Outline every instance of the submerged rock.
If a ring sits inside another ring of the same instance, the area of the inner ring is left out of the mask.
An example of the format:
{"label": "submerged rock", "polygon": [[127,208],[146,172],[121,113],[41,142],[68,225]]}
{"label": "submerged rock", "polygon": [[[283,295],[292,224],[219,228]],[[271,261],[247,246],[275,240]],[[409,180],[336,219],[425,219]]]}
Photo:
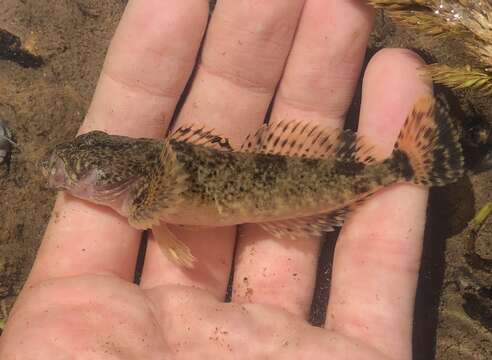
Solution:
{"label": "submerged rock", "polygon": [[11,132],[10,131],[6,124],[0,120],[0,164],[1,164],[8,161],[10,156],[11,150],[13,144]]}

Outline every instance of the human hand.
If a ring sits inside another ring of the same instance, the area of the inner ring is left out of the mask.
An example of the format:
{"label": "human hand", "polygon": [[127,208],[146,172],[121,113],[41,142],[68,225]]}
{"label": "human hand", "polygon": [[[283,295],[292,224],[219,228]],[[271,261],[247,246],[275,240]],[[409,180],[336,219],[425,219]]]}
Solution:
{"label": "human hand", "polygon": [[[413,309],[425,219],[427,190],[411,185],[396,185],[373,196],[347,220],[336,247],[326,327],[312,327],[306,320],[312,298],[320,241],[275,240],[253,225],[240,226],[235,262],[232,258],[237,228],[210,229],[199,232],[176,229],[179,238],[189,245],[198,262],[193,270],[178,268],[162,255],[155,242],[149,242],[140,286],[131,284],[141,235],[114,211],[60,194],[32,271],[14,308],[0,343],[0,359],[146,359],[179,358],[312,359],[410,359]],[[201,61],[190,91],[178,118],[178,123],[202,122],[237,143],[261,124],[276,90],[270,121],[302,119],[341,127],[357,82],[372,21],[371,11],[360,1],[299,0],[243,1],[219,1],[207,31]],[[166,1],[134,0],[129,3],[111,45],[93,101],[81,131],[97,129],[138,137],[163,137],[180,96],[191,73],[208,18],[207,0]],[[414,54],[403,50],[383,50],[372,59],[365,73],[359,131],[376,143],[379,157],[388,156],[407,113],[417,99],[431,92],[429,84],[422,82],[417,69],[422,63]],[[235,266],[231,303],[223,303],[231,267]]]}

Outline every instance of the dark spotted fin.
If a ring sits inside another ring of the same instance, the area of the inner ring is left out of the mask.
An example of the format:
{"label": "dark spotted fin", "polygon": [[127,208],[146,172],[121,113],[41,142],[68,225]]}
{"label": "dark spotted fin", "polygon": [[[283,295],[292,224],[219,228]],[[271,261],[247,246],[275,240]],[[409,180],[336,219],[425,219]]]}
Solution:
{"label": "dark spotted fin", "polygon": [[407,118],[398,139],[391,157],[387,160],[400,175],[402,179],[426,186],[439,186],[454,182],[463,175],[464,160],[457,130],[446,108],[431,98],[425,98],[418,101]]}
{"label": "dark spotted fin", "polygon": [[297,157],[316,158],[321,158],[356,161],[362,163],[369,163],[375,160],[371,155],[373,147],[367,144],[365,140],[352,131],[324,127],[312,122],[295,120],[287,121],[284,120],[277,123],[265,125],[245,139],[240,151],[247,152],[280,155]]}
{"label": "dark spotted fin", "polygon": [[193,268],[196,258],[192,254],[190,250],[187,245],[180,241],[172,231],[165,225],[159,225],[152,228],[152,232],[156,241],[160,248],[163,253],[174,263],[180,266],[183,266],[187,268]]}
{"label": "dark spotted fin", "polygon": [[283,220],[279,221],[259,223],[259,224],[263,229],[277,238],[284,239],[286,238],[294,240],[310,237],[319,237],[323,235],[323,233],[334,231],[336,227],[341,227],[347,214],[351,209],[349,207],[335,210],[327,214],[323,214],[297,218]]}
{"label": "dark spotted fin", "polygon": [[168,141],[164,141],[159,164],[155,169],[150,169],[148,178],[136,181],[130,188],[129,205],[129,211],[128,218],[130,225],[140,229],[147,229],[159,224],[163,215],[174,213],[176,208],[182,200],[181,193],[186,190],[186,180],[187,176],[178,162],[177,162],[175,153],[171,145]]}
{"label": "dark spotted fin", "polygon": [[219,150],[228,151],[232,151],[233,149],[228,139],[214,133],[214,130],[208,129],[202,126],[193,124],[191,125],[181,126],[171,134],[170,139],[178,141],[182,141],[197,145],[201,145]]}

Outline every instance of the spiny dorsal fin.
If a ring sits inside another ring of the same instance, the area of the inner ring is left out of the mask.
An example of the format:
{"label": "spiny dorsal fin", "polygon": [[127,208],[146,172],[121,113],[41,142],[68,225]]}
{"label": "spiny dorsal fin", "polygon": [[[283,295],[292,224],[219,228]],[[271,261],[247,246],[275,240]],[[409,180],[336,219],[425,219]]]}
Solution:
{"label": "spiny dorsal fin", "polygon": [[332,157],[340,159],[349,159],[358,161],[368,163],[374,160],[371,154],[372,147],[365,144],[365,141],[349,130],[343,130],[336,128],[327,128],[311,122],[294,120],[290,121],[284,121],[273,124],[265,125],[245,139],[240,151],[245,152],[312,158],[327,158]]}
{"label": "spiny dorsal fin", "polygon": [[327,214],[323,214],[297,218],[288,219],[279,221],[259,223],[259,224],[263,229],[277,238],[286,238],[294,240],[310,237],[319,237],[324,234],[322,233],[334,231],[334,227],[341,227],[347,214],[351,208],[347,207],[345,208],[335,210]]}
{"label": "spiny dorsal fin", "polygon": [[148,178],[136,181],[130,189],[129,202],[129,212],[128,219],[130,224],[135,227],[141,229],[147,229],[159,224],[159,220],[163,214],[171,214],[182,199],[180,195],[186,188],[186,175],[181,166],[177,163],[175,154],[169,142],[165,140],[160,157],[160,163],[156,168],[151,170]]}
{"label": "spiny dorsal fin", "polygon": [[189,125],[185,125],[180,127],[171,134],[170,139],[191,143],[191,144],[204,146],[216,149],[217,150],[230,151],[234,150],[230,144],[228,139],[218,135],[214,133],[214,130],[210,129],[206,129],[204,126],[193,124]]}

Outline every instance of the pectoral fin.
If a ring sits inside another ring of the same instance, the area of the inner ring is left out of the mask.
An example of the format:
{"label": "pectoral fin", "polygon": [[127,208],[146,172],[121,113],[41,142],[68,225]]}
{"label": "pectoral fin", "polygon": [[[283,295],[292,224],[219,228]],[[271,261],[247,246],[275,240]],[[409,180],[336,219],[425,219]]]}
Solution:
{"label": "pectoral fin", "polygon": [[176,159],[176,155],[168,141],[164,141],[159,164],[154,168],[150,170],[147,178],[144,178],[134,184],[130,190],[129,212],[128,219],[131,226],[140,229],[149,229],[158,225],[165,214],[173,213],[182,199],[181,195],[186,189],[187,184],[186,180],[187,176]]}
{"label": "pectoral fin", "polygon": [[187,188],[187,174],[177,160],[173,144],[178,141],[221,151],[233,151],[228,139],[218,135],[213,131],[197,125],[187,125],[180,127],[171,134],[163,143],[158,166],[150,170],[147,177],[133,186],[130,192],[129,214],[128,218],[131,225],[139,229],[147,229],[158,225],[165,216],[174,213],[182,199],[181,195]]}
{"label": "pectoral fin", "polygon": [[162,224],[152,228],[152,232],[157,243],[164,254],[174,263],[180,266],[183,266],[187,268],[193,268],[196,260],[188,246],[179,240],[173,232],[169,229],[167,225]]}

